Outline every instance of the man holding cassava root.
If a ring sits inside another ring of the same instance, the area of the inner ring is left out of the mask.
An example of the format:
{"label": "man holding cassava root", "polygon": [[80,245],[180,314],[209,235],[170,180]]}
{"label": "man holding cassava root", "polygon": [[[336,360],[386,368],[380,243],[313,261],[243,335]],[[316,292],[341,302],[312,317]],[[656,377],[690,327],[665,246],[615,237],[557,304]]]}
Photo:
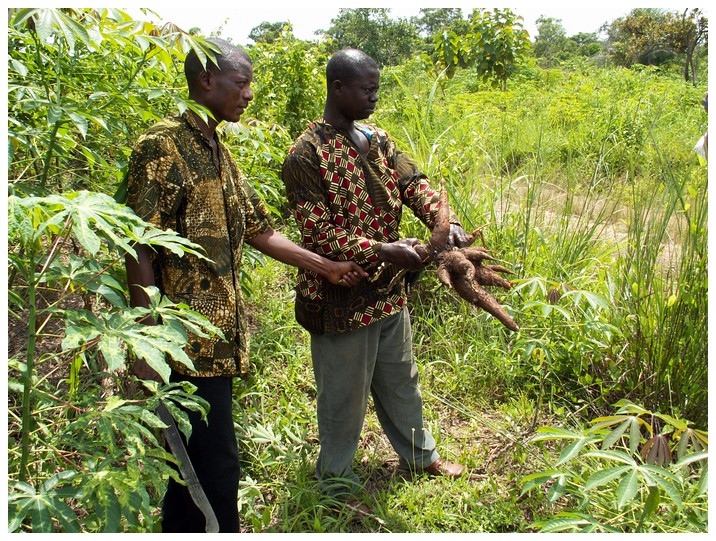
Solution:
{"label": "man holding cassava root", "polygon": [[[451,477],[461,476],[464,467],[440,459],[433,436],[424,428],[417,367],[412,354],[412,337],[404,284],[398,280],[391,290],[391,279],[404,268],[421,268],[422,260],[413,247],[419,240],[399,237],[399,223],[405,205],[432,230],[440,204],[438,194],[413,162],[398,150],[386,132],[372,125],[356,122],[370,117],[378,100],[380,70],[376,62],[360,50],[348,49],[337,52],[326,65],[327,95],[323,116],[311,124],[297,139],[284,162],[282,173],[289,201],[301,231],[303,246],[330,259],[353,261],[374,273],[351,288],[338,288],[308,270],[300,272],[295,306],[297,321],[310,332],[314,373],[317,386],[317,415],[321,450],[317,462],[317,475],[324,490],[345,500],[348,505],[363,511],[367,507],[358,500],[359,480],[352,467],[364,420],[368,396],[372,394],[379,421],[400,459],[401,468]],[[450,220],[450,242],[459,248],[468,244],[468,236],[453,214]]]}
{"label": "man holding cassava root", "polygon": [[[251,60],[243,50],[223,40],[209,39],[217,50],[215,63],[209,58],[204,66],[193,51],[186,56],[185,69],[190,98],[210,111],[206,120],[189,110],[180,116],[168,118],[154,126],[138,140],[130,161],[128,184],[128,204],[141,218],[159,227],[172,229],[203,248],[209,261],[190,254],[178,255],[160,248],[153,252],[145,246],[136,245],[137,259],[127,256],[127,277],[132,305],[148,306],[149,301],[143,287],[156,285],[171,301],[186,303],[222,330],[224,336],[202,337],[190,335],[186,351],[193,363],[193,370],[171,359],[171,381],[189,381],[197,387],[196,394],[209,401],[208,425],[194,412],[188,412],[192,425],[192,435],[186,445],[190,460],[218,521],[220,532],[239,532],[238,506],[239,458],[232,414],[232,378],[245,372],[248,356],[248,335],[239,281],[242,250],[245,243],[282,262],[318,273],[334,284],[354,285],[367,274],[353,262],[334,262],[298,246],[273,230],[266,207],[236,165],[227,147],[220,141],[216,129],[220,121],[237,122],[254,96],[250,87],[253,76]],[[186,487],[170,479],[162,510],[162,531],[167,532],[205,532],[204,515],[194,503]],[[141,378],[161,380],[157,372],[144,361],[138,358],[133,365],[133,372]]]}

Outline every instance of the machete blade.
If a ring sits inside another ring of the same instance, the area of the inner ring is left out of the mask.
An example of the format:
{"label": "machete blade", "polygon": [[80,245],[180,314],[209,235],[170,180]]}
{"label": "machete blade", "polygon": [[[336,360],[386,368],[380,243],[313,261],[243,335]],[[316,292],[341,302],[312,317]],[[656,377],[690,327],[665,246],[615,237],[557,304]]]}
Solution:
{"label": "machete blade", "polygon": [[208,533],[215,533],[219,532],[219,526],[218,521],[211,505],[207,498],[189,458],[187,451],[173,417],[167,408],[164,402],[160,401],[158,406],[156,412],[160,419],[168,426],[162,430],[162,434],[172,453],[179,462],[179,470],[182,477],[187,484],[188,491],[193,501],[201,511],[205,518],[205,531]]}

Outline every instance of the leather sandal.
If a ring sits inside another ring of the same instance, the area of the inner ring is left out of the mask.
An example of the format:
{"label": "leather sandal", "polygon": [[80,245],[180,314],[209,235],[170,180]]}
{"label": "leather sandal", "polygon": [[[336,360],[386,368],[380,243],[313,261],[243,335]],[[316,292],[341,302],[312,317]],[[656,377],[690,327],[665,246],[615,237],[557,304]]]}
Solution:
{"label": "leather sandal", "polygon": [[458,478],[464,473],[464,466],[460,464],[447,462],[440,458],[439,458],[432,464],[424,469],[426,472],[433,476],[442,476],[450,478]]}

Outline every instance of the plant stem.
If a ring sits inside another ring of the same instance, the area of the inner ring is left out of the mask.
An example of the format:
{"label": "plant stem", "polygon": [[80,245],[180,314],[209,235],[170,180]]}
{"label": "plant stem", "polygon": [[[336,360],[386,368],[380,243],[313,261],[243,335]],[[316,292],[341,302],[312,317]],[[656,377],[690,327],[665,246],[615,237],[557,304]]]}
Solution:
{"label": "plant stem", "polygon": [[[36,345],[36,282],[33,275],[28,281],[28,343],[26,357],[26,363],[23,381],[22,418],[21,435],[21,458],[19,472],[19,480],[25,482],[28,476],[27,467],[29,458],[30,446],[30,438],[32,418],[31,412],[32,390],[32,377],[34,369],[34,360]],[[29,276],[33,269],[28,269]],[[30,261],[34,261],[31,257]]]}

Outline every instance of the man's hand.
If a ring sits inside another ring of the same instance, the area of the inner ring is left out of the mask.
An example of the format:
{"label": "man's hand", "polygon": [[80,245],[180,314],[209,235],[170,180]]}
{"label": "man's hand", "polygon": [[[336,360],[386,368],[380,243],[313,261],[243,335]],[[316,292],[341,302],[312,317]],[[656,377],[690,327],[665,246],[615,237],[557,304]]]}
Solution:
{"label": "man's hand", "polygon": [[148,364],[144,359],[138,358],[134,360],[132,367],[132,371],[138,378],[148,380],[153,380],[158,382],[163,383],[163,381],[159,374],[152,368]]}
{"label": "man's hand", "polygon": [[465,231],[460,225],[454,224],[450,224],[450,229],[448,239],[448,246],[453,247],[462,248],[468,246],[468,235]]}
{"label": "man's hand", "polygon": [[422,259],[413,247],[420,242],[415,238],[406,238],[390,243],[383,244],[378,255],[379,261],[387,262],[401,268],[414,269],[419,269],[423,267]]}
{"label": "man's hand", "polygon": [[339,262],[331,262],[326,276],[331,283],[335,285],[340,285],[348,287],[352,287],[356,285],[364,278],[369,275],[358,265],[351,261],[341,261]]}

